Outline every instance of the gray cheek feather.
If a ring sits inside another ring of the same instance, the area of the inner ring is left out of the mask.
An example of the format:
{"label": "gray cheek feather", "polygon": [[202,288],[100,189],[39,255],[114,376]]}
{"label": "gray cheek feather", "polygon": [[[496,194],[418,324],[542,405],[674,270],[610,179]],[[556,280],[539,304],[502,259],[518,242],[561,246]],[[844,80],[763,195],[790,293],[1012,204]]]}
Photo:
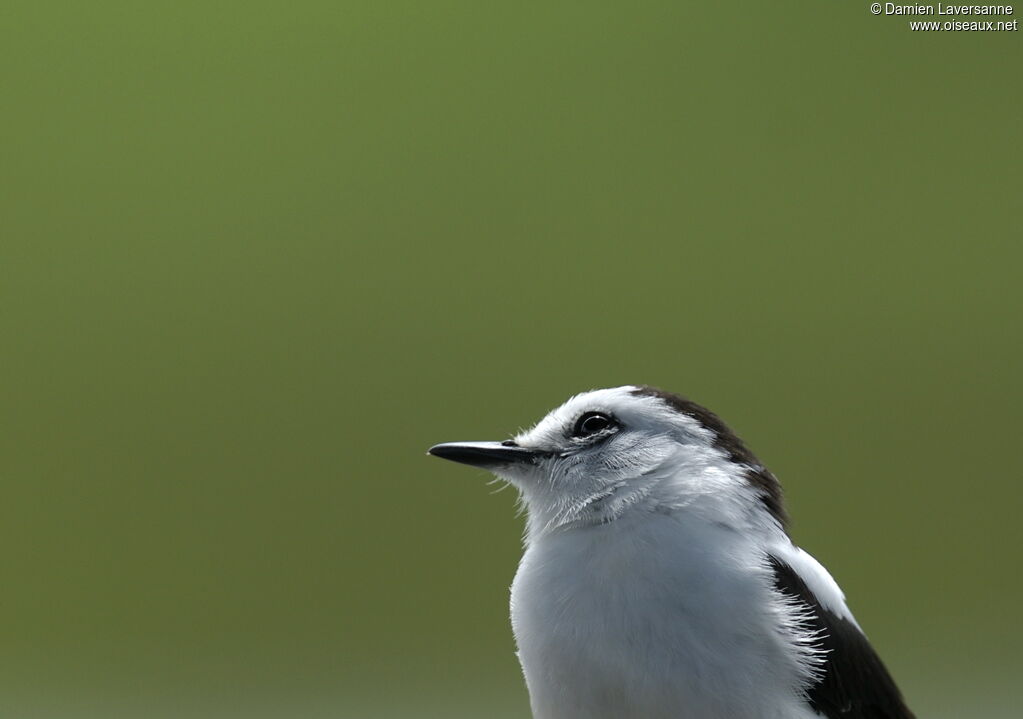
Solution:
{"label": "gray cheek feather", "polygon": [[601,467],[616,480],[631,477],[640,477],[654,471],[676,452],[677,446],[671,437],[661,435],[634,432],[614,438],[600,454]]}

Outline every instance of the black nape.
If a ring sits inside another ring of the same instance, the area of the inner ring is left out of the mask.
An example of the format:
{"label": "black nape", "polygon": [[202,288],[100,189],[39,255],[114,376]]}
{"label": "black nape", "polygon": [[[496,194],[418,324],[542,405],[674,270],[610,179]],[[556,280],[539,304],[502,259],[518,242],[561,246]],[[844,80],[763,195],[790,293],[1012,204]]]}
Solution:
{"label": "black nape", "polygon": [[766,509],[785,530],[789,521],[784,506],[781,485],[771,472],[765,467],[734,432],[716,414],[704,407],[684,397],[649,386],[638,386],[631,394],[657,398],[676,411],[696,420],[702,426],[713,433],[715,438],[714,446],[723,452],[729,460],[747,467],[746,479],[758,492]]}

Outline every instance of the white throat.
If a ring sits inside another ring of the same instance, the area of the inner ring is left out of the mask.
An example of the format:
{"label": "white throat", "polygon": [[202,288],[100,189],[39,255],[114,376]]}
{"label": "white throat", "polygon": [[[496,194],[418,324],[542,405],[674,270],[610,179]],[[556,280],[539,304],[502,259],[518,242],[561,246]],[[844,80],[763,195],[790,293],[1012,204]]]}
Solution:
{"label": "white throat", "polygon": [[744,476],[744,468],[728,460],[721,451],[710,446],[673,446],[648,469],[634,476],[625,475],[609,485],[598,487],[587,493],[569,494],[552,482],[537,482],[534,477],[525,482],[508,479],[518,488],[528,516],[526,538],[527,545],[544,535],[569,529],[614,522],[631,513],[641,516],[681,512],[688,516],[701,517],[711,523],[720,523],[742,532],[751,532],[772,536],[781,529],[773,518],[763,510],[760,497]]}

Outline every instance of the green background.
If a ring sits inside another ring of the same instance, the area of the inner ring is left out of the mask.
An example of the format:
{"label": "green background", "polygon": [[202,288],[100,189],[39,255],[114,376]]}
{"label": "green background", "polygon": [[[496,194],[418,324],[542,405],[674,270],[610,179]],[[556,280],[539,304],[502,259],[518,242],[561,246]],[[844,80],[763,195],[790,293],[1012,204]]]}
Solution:
{"label": "green background", "polygon": [[1021,34],[1017,33],[910,33],[905,18],[871,16],[866,2],[710,3],[250,2],[5,2],[0,14],[0,369],[0,715],[7,717],[528,717],[507,617],[508,589],[521,548],[512,492],[490,495],[486,474],[423,456],[439,440],[504,438],[580,389],[648,382],[689,395],[723,414],[786,484],[796,539],[829,566],[919,715],[934,718],[1016,716],[1020,702],[1020,412]]}

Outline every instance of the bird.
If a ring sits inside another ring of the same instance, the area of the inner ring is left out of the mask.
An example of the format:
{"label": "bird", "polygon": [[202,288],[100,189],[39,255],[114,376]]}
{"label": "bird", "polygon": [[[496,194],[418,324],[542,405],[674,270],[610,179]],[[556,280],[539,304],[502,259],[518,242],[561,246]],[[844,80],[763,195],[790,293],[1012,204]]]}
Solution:
{"label": "bird", "polygon": [[511,623],[534,719],[914,719],[900,691],[847,606],[842,590],[824,567],[791,540],[780,482],[716,414],[687,398],[646,385],[629,385],[578,393],[530,428],[505,441],[440,443],[427,450],[430,455],[487,470],[517,489],[526,515],[523,555],[511,587]]}

